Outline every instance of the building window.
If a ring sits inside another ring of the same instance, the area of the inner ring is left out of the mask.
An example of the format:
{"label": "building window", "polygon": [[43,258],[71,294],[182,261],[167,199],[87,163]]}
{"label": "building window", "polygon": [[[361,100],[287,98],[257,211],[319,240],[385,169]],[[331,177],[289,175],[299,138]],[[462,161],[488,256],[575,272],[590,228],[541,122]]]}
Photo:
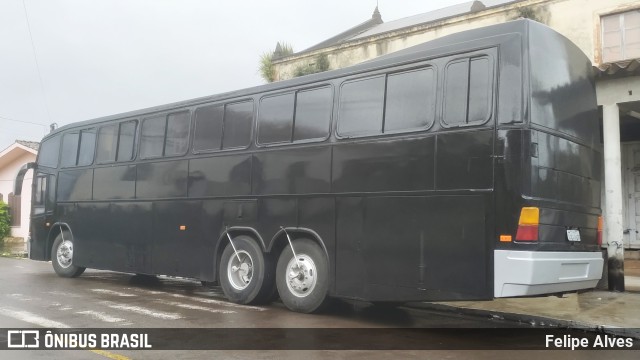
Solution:
{"label": "building window", "polygon": [[640,58],[640,9],[626,12],[604,16],[601,19],[601,26],[602,32],[601,36],[602,52],[602,62],[605,63],[631,59]]}

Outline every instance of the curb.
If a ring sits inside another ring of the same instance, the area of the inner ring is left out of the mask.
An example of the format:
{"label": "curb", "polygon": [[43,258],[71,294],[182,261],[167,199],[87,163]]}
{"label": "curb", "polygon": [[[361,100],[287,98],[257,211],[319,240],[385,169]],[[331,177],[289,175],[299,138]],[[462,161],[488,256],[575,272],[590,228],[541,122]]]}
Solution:
{"label": "curb", "polygon": [[561,328],[576,329],[603,334],[628,337],[640,339],[640,329],[615,327],[603,325],[598,325],[572,320],[557,319],[553,318],[536,315],[513,313],[491,310],[484,310],[443,304],[429,303],[409,303],[404,306],[415,309],[424,309],[437,311],[454,313],[469,316],[486,318],[531,325],[533,327],[538,327]]}

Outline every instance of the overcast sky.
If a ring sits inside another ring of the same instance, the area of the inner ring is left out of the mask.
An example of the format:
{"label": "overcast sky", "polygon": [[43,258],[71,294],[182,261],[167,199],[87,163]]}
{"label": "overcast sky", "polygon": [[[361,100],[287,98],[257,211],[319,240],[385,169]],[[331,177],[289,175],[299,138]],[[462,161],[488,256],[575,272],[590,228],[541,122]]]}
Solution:
{"label": "overcast sky", "polygon": [[[318,1],[282,0],[228,1],[192,0],[0,0],[0,151],[18,139],[38,141],[48,132],[48,124],[55,122],[60,126],[73,122],[263,84],[258,72],[259,55],[275,47],[276,42],[283,41],[292,45],[295,51],[303,50],[370,18],[377,0],[322,0]],[[379,9],[385,22],[465,2],[461,0],[379,0]]]}

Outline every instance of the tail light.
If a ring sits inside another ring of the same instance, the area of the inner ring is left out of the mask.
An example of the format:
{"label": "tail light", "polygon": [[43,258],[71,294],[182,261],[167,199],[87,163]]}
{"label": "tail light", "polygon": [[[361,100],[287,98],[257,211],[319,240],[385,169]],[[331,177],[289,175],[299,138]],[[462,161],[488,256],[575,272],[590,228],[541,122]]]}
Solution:
{"label": "tail light", "polygon": [[523,207],[521,210],[516,237],[515,241],[529,241],[533,242],[538,241],[539,211],[539,208],[535,207]]}
{"label": "tail light", "polygon": [[600,215],[598,219],[597,232],[597,244],[598,246],[602,246],[603,236],[603,217],[601,216]]}

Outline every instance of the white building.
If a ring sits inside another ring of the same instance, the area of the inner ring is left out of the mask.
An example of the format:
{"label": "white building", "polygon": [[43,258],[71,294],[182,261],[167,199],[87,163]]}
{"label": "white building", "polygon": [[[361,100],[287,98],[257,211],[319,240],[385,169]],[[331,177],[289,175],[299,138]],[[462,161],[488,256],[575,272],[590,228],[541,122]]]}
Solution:
{"label": "white building", "polygon": [[31,184],[33,176],[33,171],[29,170],[25,176],[22,192],[21,196],[14,196],[14,188],[16,176],[21,168],[26,164],[30,162],[35,162],[37,154],[38,142],[22,141],[18,140],[13,144],[0,152],[0,199],[11,206],[9,210],[11,217],[11,236],[26,239],[29,232],[29,220],[31,207],[30,203],[31,199]]}

